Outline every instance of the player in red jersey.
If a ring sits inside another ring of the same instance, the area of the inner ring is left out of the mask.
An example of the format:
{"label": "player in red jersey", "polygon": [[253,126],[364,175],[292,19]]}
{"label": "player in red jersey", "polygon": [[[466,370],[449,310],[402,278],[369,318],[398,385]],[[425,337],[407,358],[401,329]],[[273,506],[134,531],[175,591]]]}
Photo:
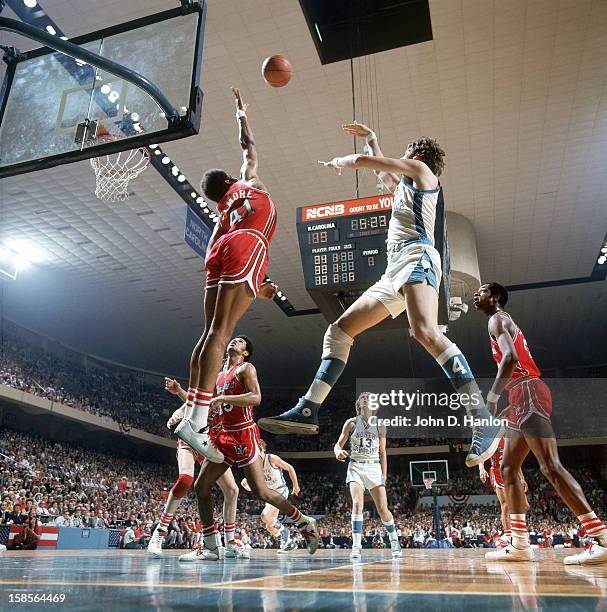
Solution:
{"label": "player in red jersey", "polygon": [[[505,494],[505,487],[501,467],[505,442],[504,438],[501,438],[497,449],[490,459],[490,467],[489,474],[487,474],[484,463],[479,464],[479,475],[482,482],[485,483],[488,475],[491,487],[493,488],[500,504],[500,510],[503,529],[503,534],[499,538],[497,542],[497,548],[505,548],[511,541],[511,528],[509,510]],[[519,475],[524,488],[525,493],[528,491],[527,484],[521,471]],[[528,503],[526,507],[528,510]]]}
{"label": "player in red jersey", "polygon": [[541,374],[531,355],[523,333],[504,309],[508,299],[507,289],[495,282],[482,284],[474,296],[474,306],[489,317],[488,328],[493,356],[498,366],[497,376],[487,398],[489,407],[495,415],[499,397],[503,390],[508,390],[508,425],[502,467],[512,531],[512,543],[507,547],[487,554],[486,558],[495,561],[531,561],[534,557],[530,547],[525,515],[527,508],[523,486],[518,476],[522,463],[530,450],[537,459],[543,474],[555,489],[562,500],[578,518],[582,527],[595,541],[584,553],[565,557],[564,564],[590,564],[607,563],[607,528],[590,507],[579,484],[562,465],[559,458],[555,434],[551,423],[552,403],[550,391],[540,378]]}
{"label": "player in red jersey", "polygon": [[219,218],[208,245],[205,265],[206,277],[204,307],[205,329],[191,356],[189,381],[184,418],[175,431],[177,436],[211,461],[221,464],[224,457],[215,447],[208,434],[208,413],[216,376],[220,368],[227,344],[237,323],[257,297],[273,299],[277,286],[263,281],[268,262],[268,250],[276,229],[276,209],[257,173],[258,161],[256,148],[246,114],[246,108],[238,89],[233,89],[240,140],[244,159],[238,179],[223,170],[213,169],[206,171],[201,182],[201,189],[207,198],[217,203]]}
{"label": "player in red jersey", "polygon": [[203,530],[204,542],[201,548],[180,559],[195,561],[219,559],[216,541],[217,528],[214,519],[211,491],[218,479],[232,466],[242,468],[249,487],[259,499],[274,506],[291,519],[306,540],[310,554],[315,552],[320,542],[315,519],[305,516],[277,491],[270,489],[265,482],[263,461],[260,455],[260,439],[259,430],[253,418],[253,407],[261,403],[261,393],[255,367],[249,361],[253,348],[251,340],[241,334],[231,340],[227,348],[227,356],[222,370],[216,380],[216,395],[211,402],[211,409],[217,408],[219,415],[210,430],[210,438],[215,448],[221,453],[223,460],[222,464],[206,461],[202,466],[195,487]]}
{"label": "player in red jersey", "polygon": [[[154,557],[162,557],[162,547],[163,539],[167,534],[169,525],[182,500],[193,483],[195,468],[195,463],[201,464],[205,461],[204,457],[185,444],[182,440],[178,440],[176,455],[177,459],[179,476],[168,497],[158,523],[150,539],[147,550]],[[217,482],[224,496],[223,514],[225,537],[225,556],[230,557],[240,556],[240,550],[230,543],[234,540],[237,505],[239,490],[231,470],[227,470]],[[166,377],[165,382],[165,387],[167,391],[185,401],[186,392],[176,380]],[[183,418],[184,408],[182,406],[174,412],[166,424],[171,431]],[[215,421],[216,416],[214,414],[211,421]]]}

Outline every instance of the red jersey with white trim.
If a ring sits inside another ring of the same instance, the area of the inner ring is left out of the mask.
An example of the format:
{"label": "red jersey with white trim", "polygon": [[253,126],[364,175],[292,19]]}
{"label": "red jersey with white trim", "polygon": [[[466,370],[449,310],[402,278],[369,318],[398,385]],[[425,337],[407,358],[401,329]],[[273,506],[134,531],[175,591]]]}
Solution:
{"label": "red jersey with white trim", "polygon": [[[245,407],[233,406],[228,403],[223,403],[219,409],[219,419],[222,424],[222,429],[226,431],[236,431],[248,428],[255,425],[253,418],[253,407],[249,406]],[[246,394],[249,391],[236,375],[238,369],[243,365],[242,362],[235,365],[227,371],[222,370],[216,380],[216,394],[225,396]]]}
{"label": "red jersey with white trim", "polygon": [[[513,339],[515,348],[518,356],[518,361],[512,375],[512,379],[533,378],[540,378],[541,372],[531,356],[528,345],[522,330],[518,327],[509,314],[504,311],[500,311],[496,314],[508,316],[514,326],[514,335]],[[501,363],[503,356],[496,340],[490,335],[490,340],[492,355],[498,366]],[[506,388],[510,388],[513,384],[509,383]]]}
{"label": "red jersey with white trim", "polygon": [[490,463],[492,468],[496,469],[500,469],[503,456],[505,443],[505,439],[502,437],[496,450],[494,454],[490,458]]}
{"label": "red jersey with white trim", "polygon": [[276,208],[270,196],[267,192],[254,188],[241,181],[233,183],[218,204],[218,209],[221,227],[228,233],[243,229],[254,230],[260,233],[271,243],[276,227]]}

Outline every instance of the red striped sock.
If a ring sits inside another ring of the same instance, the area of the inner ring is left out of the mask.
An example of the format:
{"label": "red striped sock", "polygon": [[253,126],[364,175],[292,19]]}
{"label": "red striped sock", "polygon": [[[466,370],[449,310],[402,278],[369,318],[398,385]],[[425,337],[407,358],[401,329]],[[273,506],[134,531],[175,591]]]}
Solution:
{"label": "red striped sock", "polygon": [[504,529],[503,537],[506,538],[510,539],[512,537],[512,533],[511,529]]}
{"label": "red striped sock", "polygon": [[290,519],[298,526],[306,522],[306,519],[298,509],[294,507],[292,512],[289,516]]}
{"label": "red striped sock", "polygon": [[206,549],[213,550],[217,548],[217,537],[218,531],[217,526],[215,522],[211,525],[202,525],[202,531],[204,539],[204,545]]}
{"label": "red striped sock", "polygon": [[607,527],[596,515],[594,511],[592,511],[586,514],[580,515],[577,517],[580,522],[582,527],[586,533],[591,537],[598,539],[602,545],[607,545]]}
{"label": "red striped sock", "polygon": [[166,535],[170,523],[174,515],[163,512],[160,517],[159,522],[157,527],[158,531],[165,535]]}
{"label": "red striped sock", "polygon": [[510,514],[510,518],[512,537],[512,545],[517,548],[522,549],[529,547],[529,537],[526,520],[526,514]]}
{"label": "red striped sock", "polygon": [[200,388],[196,388],[194,391],[194,396],[191,414],[190,421],[194,430],[199,431],[204,428],[207,424],[210,400],[211,400],[213,394],[212,390],[207,390]]}
{"label": "red striped sock", "polygon": [[236,524],[232,522],[233,523],[224,523],[224,539],[226,543],[231,542],[235,537]]}

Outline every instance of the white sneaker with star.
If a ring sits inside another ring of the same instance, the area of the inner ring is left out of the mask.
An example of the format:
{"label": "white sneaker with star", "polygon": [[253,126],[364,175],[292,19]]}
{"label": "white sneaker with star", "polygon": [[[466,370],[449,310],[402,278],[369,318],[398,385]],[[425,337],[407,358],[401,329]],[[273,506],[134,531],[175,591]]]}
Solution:
{"label": "white sneaker with star", "polygon": [[162,545],[164,538],[158,529],[155,529],[151,537],[147,547],[148,553],[152,556],[156,558],[163,556]]}
{"label": "white sneaker with star", "polygon": [[591,565],[607,563],[607,547],[602,546],[599,542],[593,541],[584,551],[578,554],[565,557],[563,561],[565,565]]}
{"label": "white sneaker with star", "polygon": [[485,559],[489,561],[504,562],[510,562],[525,561],[523,562],[535,561],[535,557],[531,548],[529,547],[522,549],[515,548],[511,543],[507,546],[490,552],[485,553]]}

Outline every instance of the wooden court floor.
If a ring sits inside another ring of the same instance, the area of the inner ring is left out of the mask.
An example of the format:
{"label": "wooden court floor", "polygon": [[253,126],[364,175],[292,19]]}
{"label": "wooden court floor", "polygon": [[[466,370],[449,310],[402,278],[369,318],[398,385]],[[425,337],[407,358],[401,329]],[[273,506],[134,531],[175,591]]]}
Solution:
{"label": "wooden court floor", "polygon": [[[488,564],[482,550],[405,550],[401,559],[392,560],[387,551],[365,551],[360,561],[350,562],[348,550],[319,551],[312,557],[305,551],[297,551],[288,556],[277,555],[275,551],[253,551],[251,560],[225,560],[193,564],[180,564],[177,559],[180,551],[168,551],[162,559],[150,559],[144,551],[60,551],[8,552],[0,556],[0,610],[18,609],[25,610],[61,609],[76,610],[251,610],[369,610],[464,610],[472,607],[495,610],[527,609],[582,610],[607,610],[607,565],[591,567],[565,567],[561,559],[569,552],[562,550],[540,550],[535,563]],[[44,603],[17,603],[28,595],[65,594],[63,604]]]}

